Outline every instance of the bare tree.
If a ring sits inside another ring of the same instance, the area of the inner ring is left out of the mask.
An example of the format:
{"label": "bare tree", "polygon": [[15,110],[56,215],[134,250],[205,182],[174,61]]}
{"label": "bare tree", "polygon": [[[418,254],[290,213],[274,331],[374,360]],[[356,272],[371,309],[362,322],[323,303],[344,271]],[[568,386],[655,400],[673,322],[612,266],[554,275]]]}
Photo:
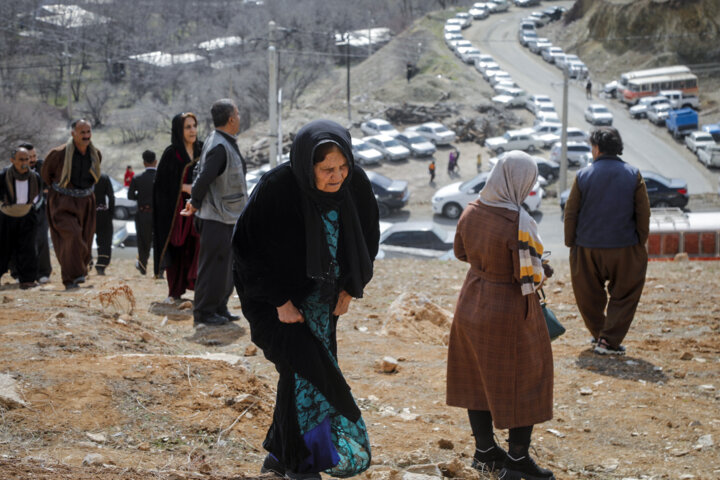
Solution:
{"label": "bare tree", "polygon": [[96,84],[85,88],[85,98],[84,107],[81,111],[91,120],[93,127],[99,127],[103,125],[108,104],[112,97],[113,90],[111,86],[107,84]]}

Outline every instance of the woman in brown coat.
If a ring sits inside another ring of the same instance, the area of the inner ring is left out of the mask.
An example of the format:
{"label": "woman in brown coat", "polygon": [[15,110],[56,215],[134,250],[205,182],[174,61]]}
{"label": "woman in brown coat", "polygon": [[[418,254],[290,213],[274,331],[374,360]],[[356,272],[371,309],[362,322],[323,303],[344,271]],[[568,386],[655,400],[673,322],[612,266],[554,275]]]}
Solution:
{"label": "woman in brown coat", "polygon": [[[469,204],[459,220],[454,246],[456,258],[471,264],[459,296],[452,326],[448,356],[447,389],[447,405],[467,408],[476,445],[473,467],[483,472],[502,470],[499,477],[505,480],[555,479],[552,472],[537,466],[528,453],[533,425],[552,419],[553,391],[553,362],[549,335],[535,290],[553,270],[541,263],[543,248],[534,221],[521,206],[537,180],[537,167],[530,155],[514,150],[496,164],[478,200]],[[506,453],[493,439],[493,421],[497,429],[509,429],[509,449]]]}

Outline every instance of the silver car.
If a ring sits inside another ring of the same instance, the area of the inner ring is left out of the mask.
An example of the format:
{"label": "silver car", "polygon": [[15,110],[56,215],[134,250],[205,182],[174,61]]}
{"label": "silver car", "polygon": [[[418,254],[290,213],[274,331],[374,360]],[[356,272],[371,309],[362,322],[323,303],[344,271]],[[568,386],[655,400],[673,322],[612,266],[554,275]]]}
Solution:
{"label": "silver car", "polygon": [[416,131],[412,130],[406,130],[395,137],[397,141],[410,150],[413,156],[419,157],[430,156],[436,152],[437,148],[431,141]]}
{"label": "silver car", "polygon": [[364,140],[383,153],[388,160],[394,161],[405,160],[410,156],[410,150],[405,147],[394,138],[386,135],[376,135],[363,138]]}

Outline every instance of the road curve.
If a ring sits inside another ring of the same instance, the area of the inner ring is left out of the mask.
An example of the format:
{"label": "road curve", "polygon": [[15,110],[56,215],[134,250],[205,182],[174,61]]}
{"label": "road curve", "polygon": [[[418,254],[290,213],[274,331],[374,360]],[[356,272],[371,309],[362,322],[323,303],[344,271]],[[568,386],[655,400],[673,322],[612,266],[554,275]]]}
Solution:
{"label": "road curve", "polygon": [[[657,127],[645,120],[632,120],[624,104],[616,100],[602,99],[586,100],[584,86],[571,80],[568,109],[569,125],[589,130],[592,126],[584,120],[583,112],[590,103],[601,103],[606,105],[614,115],[614,125],[621,133],[625,146],[623,160],[643,170],[652,170],[668,177],[678,177],[686,180],[690,194],[717,192],[718,176],[704,167],[684,145],[675,141],[663,127]],[[520,20],[532,10],[513,8],[508,12],[492,15],[487,19],[473,22],[472,26],[464,32],[464,36],[483,52],[492,55],[500,66],[512,75],[515,82],[530,94],[545,94],[551,97],[560,113],[562,109],[562,74],[558,69],[520,45],[517,39],[517,28]],[[573,2],[559,2],[569,5]],[[478,74],[479,82],[483,78]]]}

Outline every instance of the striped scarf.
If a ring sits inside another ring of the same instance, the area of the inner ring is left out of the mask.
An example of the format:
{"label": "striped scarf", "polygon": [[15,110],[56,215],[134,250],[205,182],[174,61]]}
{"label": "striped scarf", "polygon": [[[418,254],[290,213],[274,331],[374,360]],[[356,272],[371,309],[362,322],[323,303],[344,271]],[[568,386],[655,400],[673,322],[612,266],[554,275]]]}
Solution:
{"label": "striped scarf", "polygon": [[480,193],[480,201],[487,205],[503,208],[519,212],[518,245],[521,290],[523,295],[528,295],[534,292],[540,285],[544,277],[541,259],[543,252],[543,246],[538,231],[536,222],[525,210],[522,205],[535,184],[538,175],[536,162],[527,154],[520,151],[512,151],[500,158],[493,168],[483,189]]}

